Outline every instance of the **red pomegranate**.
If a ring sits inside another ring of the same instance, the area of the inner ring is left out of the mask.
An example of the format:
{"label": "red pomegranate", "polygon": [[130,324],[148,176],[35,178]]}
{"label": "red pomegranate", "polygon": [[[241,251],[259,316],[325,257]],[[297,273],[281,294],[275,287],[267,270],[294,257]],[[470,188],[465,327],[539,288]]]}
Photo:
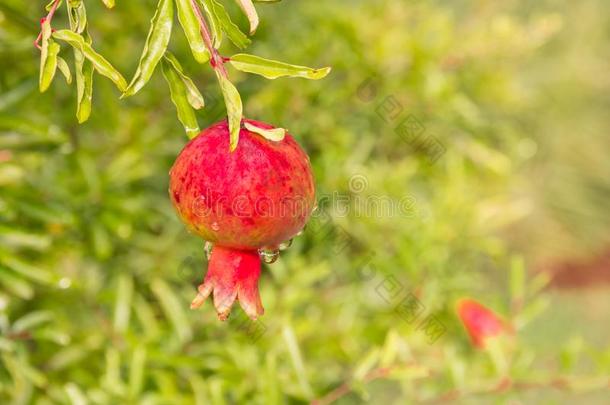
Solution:
{"label": "red pomegranate", "polygon": [[236,298],[248,316],[254,319],[264,313],[258,290],[258,280],[261,269],[261,258],[272,263],[279,253],[279,248],[303,229],[315,205],[315,191],[312,171],[308,157],[291,135],[287,134],[280,140],[271,140],[259,134],[276,128],[266,123],[243,119],[237,147],[232,153],[229,148],[229,129],[226,119],[206,129],[188,143],[179,155],[170,172],[170,197],[179,216],[189,229],[211,244],[208,269],[203,282],[198,288],[198,293],[190,308],[200,307],[211,293],[219,319],[226,320]]}
{"label": "red pomegranate", "polygon": [[480,348],[484,348],[488,339],[492,338],[499,335],[508,330],[503,320],[492,311],[473,299],[467,298],[463,298],[458,301],[456,306],[458,315],[469,335],[474,346]]}

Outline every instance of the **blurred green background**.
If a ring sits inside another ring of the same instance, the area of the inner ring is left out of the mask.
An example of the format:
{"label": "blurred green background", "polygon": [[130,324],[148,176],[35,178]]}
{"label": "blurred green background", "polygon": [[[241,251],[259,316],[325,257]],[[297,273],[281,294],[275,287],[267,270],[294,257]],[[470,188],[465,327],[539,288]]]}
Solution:
{"label": "blurred green background", "polygon": [[[175,215],[167,197],[169,167],[187,140],[159,71],[138,95],[122,101],[111,82],[96,74],[92,116],[81,126],[75,119],[75,90],[58,77],[44,95],[37,90],[39,52],[32,45],[44,12],[43,1],[0,0],[0,404],[288,404],[429,403],[607,403],[610,369],[610,300],[607,287],[610,270],[610,136],[610,11],[605,0],[412,1],[400,0],[287,1],[257,5],[262,22],[248,53],[298,64],[334,67],[330,76],[318,82],[293,79],[269,80],[229,70],[242,95],[246,116],[289,128],[311,157],[320,196],[340,196],[347,206],[322,205],[306,230],[274,265],[266,266],[259,283],[266,314],[253,324],[236,307],[230,321],[219,323],[209,302],[195,312],[187,308],[206,267],[202,241],[187,232]],[[87,0],[89,23],[95,47],[128,78],[134,73],[156,2],[140,0],[119,1],[110,11],[99,1]],[[515,332],[504,349],[512,386],[498,373],[488,353],[473,349],[453,309],[457,297],[472,296],[511,321]],[[202,129],[224,115],[217,83],[210,69],[195,63],[176,24],[170,47],[207,98],[209,106],[197,113]],[[410,202],[407,210],[393,215],[357,215],[356,202],[378,198]],[[425,308],[416,321],[401,317],[401,301],[412,294]],[[395,130],[406,118],[421,135],[417,142]],[[431,335],[421,322],[431,315],[443,333]],[[244,30],[247,23],[233,3],[225,1],[233,17]],[[67,26],[63,7],[53,22],[54,28]]]}

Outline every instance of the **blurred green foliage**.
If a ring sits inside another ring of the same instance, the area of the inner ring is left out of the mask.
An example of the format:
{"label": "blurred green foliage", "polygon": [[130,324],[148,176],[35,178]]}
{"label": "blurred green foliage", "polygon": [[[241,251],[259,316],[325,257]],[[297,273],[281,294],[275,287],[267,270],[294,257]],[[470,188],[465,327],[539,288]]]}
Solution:
{"label": "blurred green foliage", "polygon": [[[168,170],[186,140],[159,71],[138,95],[123,101],[111,83],[96,75],[91,119],[81,126],[76,123],[74,90],[58,79],[42,96],[37,90],[38,52],[32,45],[44,12],[42,2],[2,1],[0,8],[0,403],[161,404],[305,403],[333,392],[339,403],[403,403],[442,398],[448,391],[472,404],[506,400],[603,403],[610,367],[608,340],[596,345],[580,337],[586,330],[572,330],[569,340],[548,334],[545,313],[560,310],[543,290],[547,278],[525,270],[540,261],[598,250],[608,245],[610,180],[608,75],[610,14],[604,0],[513,1],[288,1],[257,5],[262,21],[249,52],[300,64],[333,67],[333,73],[323,81],[267,80],[231,70],[230,74],[243,96],[245,115],[290,129],[312,158],[320,196],[328,196],[410,198],[412,215],[362,216],[327,207],[264,274],[259,282],[267,315],[253,324],[236,308],[230,321],[220,324],[209,304],[193,312],[187,308],[206,266],[202,242],[188,233],[176,217],[167,198]],[[129,0],[108,11],[100,1],[87,1],[91,34],[97,49],[128,77],[135,71],[155,2]],[[474,296],[511,320],[518,337],[505,348],[512,379],[535,384],[527,389],[494,390],[500,380],[491,357],[472,349],[453,312],[454,301],[464,295]],[[224,115],[214,76],[192,60],[186,39],[175,29],[171,48],[203,93],[208,105],[197,113],[202,129]],[[393,131],[401,119],[413,116],[446,150],[436,161]],[[425,315],[411,324],[396,314],[400,300],[412,292],[425,308]],[[433,344],[417,325],[430,313],[446,330]],[[554,379],[566,377],[573,391],[563,394],[551,389]],[[235,7],[228,7],[242,28],[248,24]],[[401,115],[385,123],[378,112],[391,111]],[[53,25],[67,25],[65,13],[59,12]],[[365,181],[362,189],[349,188],[354,178]]]}

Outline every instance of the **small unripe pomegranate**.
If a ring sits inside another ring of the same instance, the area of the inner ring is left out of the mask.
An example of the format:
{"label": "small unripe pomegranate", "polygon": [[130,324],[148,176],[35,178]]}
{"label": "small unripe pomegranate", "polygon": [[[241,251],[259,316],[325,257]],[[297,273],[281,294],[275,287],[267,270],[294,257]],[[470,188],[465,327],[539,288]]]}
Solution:
{"label": "small unripe pomegranate", "polygon": [[492,311],[473,299],[467,298],[461,298],[457,304],[457,311],[458,315],[469,335],[474,346],[480,348],[484,348],[488,339],[495,337],[508,330],[503,320]]}
{"label": "small unripe pomegranate", "polygon": [[260,134],[275,129],[272,125],[251,120],[243,120],[237,148],[231,152],[229,146],[229,128],[225,120],[206,129],[188,143],[178,156],[170,172],[170,197],[179,216],[191,231],[206,240],[211,248],[207,273],[190,308],[198,308],[211,293],[220,320],[227,317],[236,298],[249,317],[255,319],[264,313],[258,290],[258,280],[261,269],[261,257],[268,262],[273,262],[279,253],[279,249],[303,229],[315,205],[315,192],[313,175],[308,157],[289,133],[278,140],[270,140]]}

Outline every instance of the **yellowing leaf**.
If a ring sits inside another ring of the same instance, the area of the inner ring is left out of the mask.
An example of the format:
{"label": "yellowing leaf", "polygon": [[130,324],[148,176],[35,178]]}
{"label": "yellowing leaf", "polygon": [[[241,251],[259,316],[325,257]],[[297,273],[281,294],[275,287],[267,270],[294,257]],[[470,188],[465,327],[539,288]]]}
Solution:
{"label": "yellowing leaf", "polygon": [[283,140],[286,134],[286,130],[283,128],[266,129],[258,127],[248,122],[244,123],[246,129],[250,131],[258,134],[269,140],[277,142]]}
{"label": "yellowing leaf", "polygon": [[239,6],[246,15],[248,19],[250,26],[250,35],[254,34],[259,24],[259,18],[256,10],[251,0],[236,0]]}
{"label": "yellowing leaf", "polygon": [[230,151],[234,151],[236,148],[238,143],[243,111],[243,105],[239,93],[233,84],[229,80],[220,73],[216,72],[221,88],[227,110],[228,120],[230,135]]}
{"label": "yellowing leaf", "polygon": [[324,78],[331,71],[330,67],[315,69],[303,66],[287,64],[287,63],[271,60],[248,54],[235,54],[230,59],[230,63],[237,69],[241,71],[260,75],[270,79],[275,79],[281,77],[299,77],[308,79],[317,80]]}
{"label": "yellowing leaf", "polygon": [[51,39],[51,29],[49,21],[45,21],[42,25],[41,52],[40,65],[39,86],[40,92],[46,91],[54,78],[57,67],[57,55],[60,49],[59,45]]}

